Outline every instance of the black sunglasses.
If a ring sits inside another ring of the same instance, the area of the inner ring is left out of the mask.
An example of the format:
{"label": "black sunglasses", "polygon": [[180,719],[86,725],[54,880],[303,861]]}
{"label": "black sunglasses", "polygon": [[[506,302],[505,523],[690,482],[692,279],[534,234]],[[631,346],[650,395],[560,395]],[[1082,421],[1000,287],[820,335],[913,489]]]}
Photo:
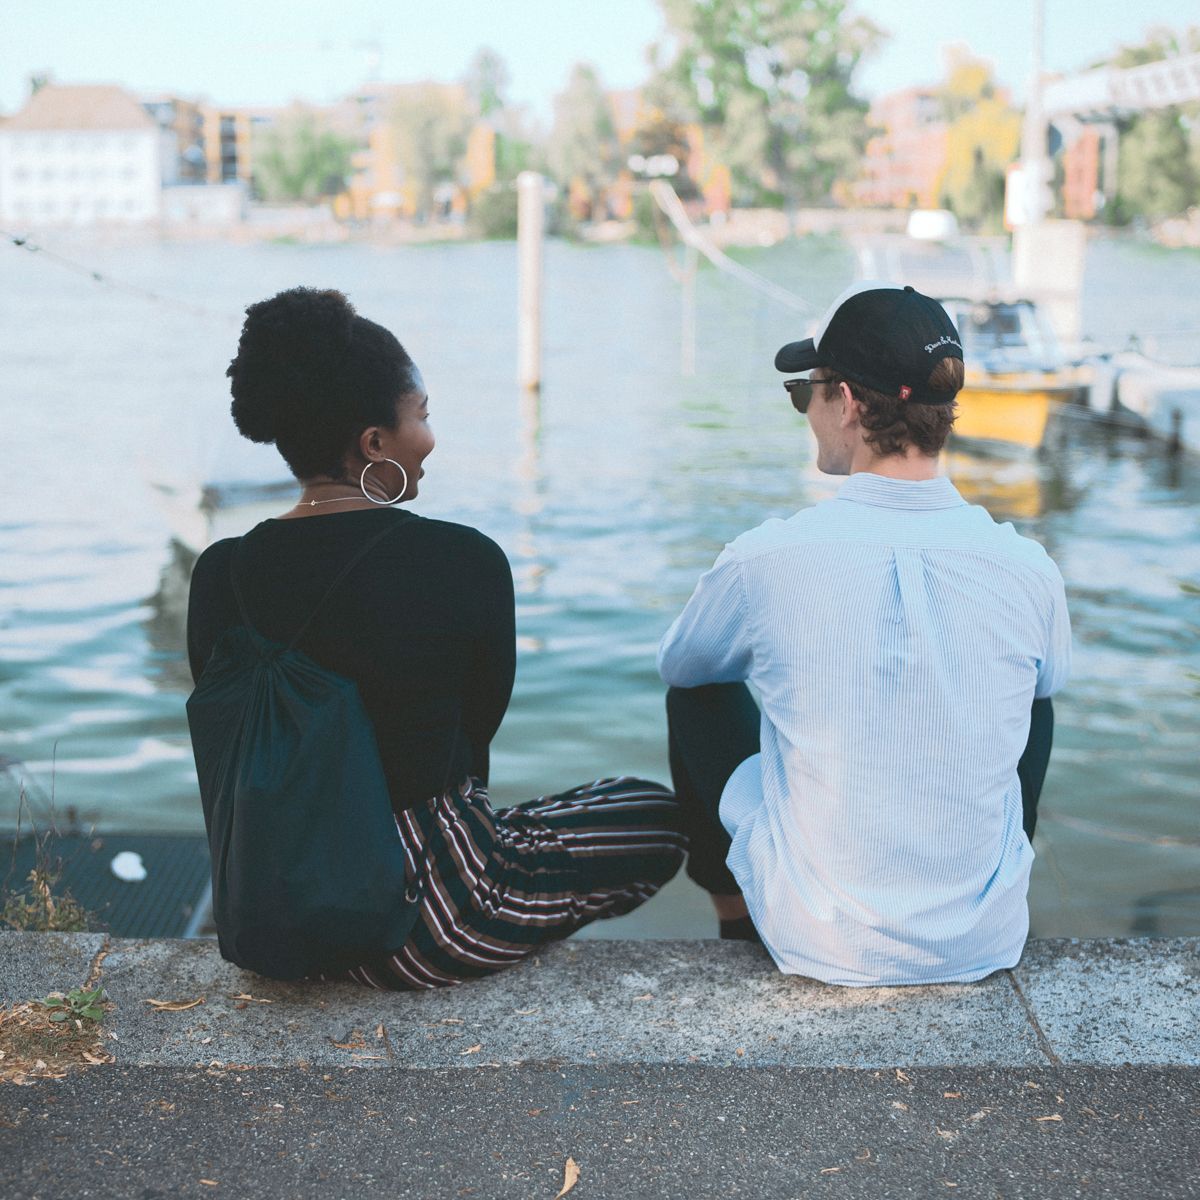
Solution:
{"label": "black sunglasses", "polygon": [[803,377],[783,381],[783,385],[788,394],[792,404],[799,414],[806,414],[812,399],[815,387],[835,383],[834,380]]}

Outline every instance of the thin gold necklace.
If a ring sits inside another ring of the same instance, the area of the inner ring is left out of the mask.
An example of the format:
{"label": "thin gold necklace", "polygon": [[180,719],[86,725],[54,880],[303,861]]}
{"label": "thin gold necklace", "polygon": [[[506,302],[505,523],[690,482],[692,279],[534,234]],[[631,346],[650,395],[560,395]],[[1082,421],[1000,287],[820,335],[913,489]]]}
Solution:
{"label": "thin gold necklace", "polygon": [[332,503],[356,501],[366,501],[366,497],[359,495],[352,495],[352,496],[332,498],[327,500],[310,500],[306,501],[301,498],[298,504],[312,507]]}
{"label": "thin gold necklace", "polygon": [[[368,498],[360,491],[351,495],[342,497],[336,497],[326,500],[305,500],[302,495],[298,501],[297,506],[313,507],[325,504],[366,500]],[[305,490],[313,486],[348,486],[334,480],[326,480],[305,486]]]}

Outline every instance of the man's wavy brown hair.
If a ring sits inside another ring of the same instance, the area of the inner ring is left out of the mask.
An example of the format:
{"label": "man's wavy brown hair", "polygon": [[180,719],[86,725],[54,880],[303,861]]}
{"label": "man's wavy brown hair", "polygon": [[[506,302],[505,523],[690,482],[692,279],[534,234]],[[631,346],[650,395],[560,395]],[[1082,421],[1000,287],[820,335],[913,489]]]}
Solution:
{"label": "man's wavy brown hair", "polygon": [[[910,445],[927,455],[934,456],[940,452],[952,428],[958,410],[956,402],[937,404],[917,403],[881,393],[831,372],[829,380],[847,384],[852,394],[864,407],[862,419],[866,442],[882,456],[903,454]],[[964,377],[963,362],[957,358],[946,357],[936,365],[928,380],[929,389],[953,396],[962,388]]]}

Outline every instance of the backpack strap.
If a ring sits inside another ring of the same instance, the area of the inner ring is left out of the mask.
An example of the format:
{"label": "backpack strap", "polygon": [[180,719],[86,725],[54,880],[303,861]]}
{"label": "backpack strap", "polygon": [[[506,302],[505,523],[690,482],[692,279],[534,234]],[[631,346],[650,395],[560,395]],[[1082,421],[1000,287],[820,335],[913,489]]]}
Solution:
{"label": "backpack strap", "polygon": [[[334,579],[287,646],[288,651],[295,648],[317,615],[338,587],[358,564],[386,538],[396,532],[398,528],[407,527],[412,521],[406,521],[398,525],[391,525],[367,541],[351,558]],[[231,557],[230,574],[234,596],[243,624],[253,632],[257,633],[249,617],[236,568],[236,557],[242,546],[241,539]]]}

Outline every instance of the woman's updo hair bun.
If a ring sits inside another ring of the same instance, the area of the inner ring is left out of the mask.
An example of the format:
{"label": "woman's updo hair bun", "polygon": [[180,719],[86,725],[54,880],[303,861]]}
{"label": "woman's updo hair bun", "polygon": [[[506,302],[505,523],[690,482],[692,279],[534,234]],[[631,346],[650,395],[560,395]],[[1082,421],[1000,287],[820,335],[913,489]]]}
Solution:
{"label": "woman's updo hair bun", "polygon": [[299,286],[248,306],[236,354],[226,372],[231,381],[232,416],[240,433],[254,442],[275,443],[296,477],[303,479],[326,475],[343,478],[343,457],[362,430],[372,425],[395,427],[397,399],[414,389],[415,368],[407,352],[388,330],[358,315],[344,293]]}

